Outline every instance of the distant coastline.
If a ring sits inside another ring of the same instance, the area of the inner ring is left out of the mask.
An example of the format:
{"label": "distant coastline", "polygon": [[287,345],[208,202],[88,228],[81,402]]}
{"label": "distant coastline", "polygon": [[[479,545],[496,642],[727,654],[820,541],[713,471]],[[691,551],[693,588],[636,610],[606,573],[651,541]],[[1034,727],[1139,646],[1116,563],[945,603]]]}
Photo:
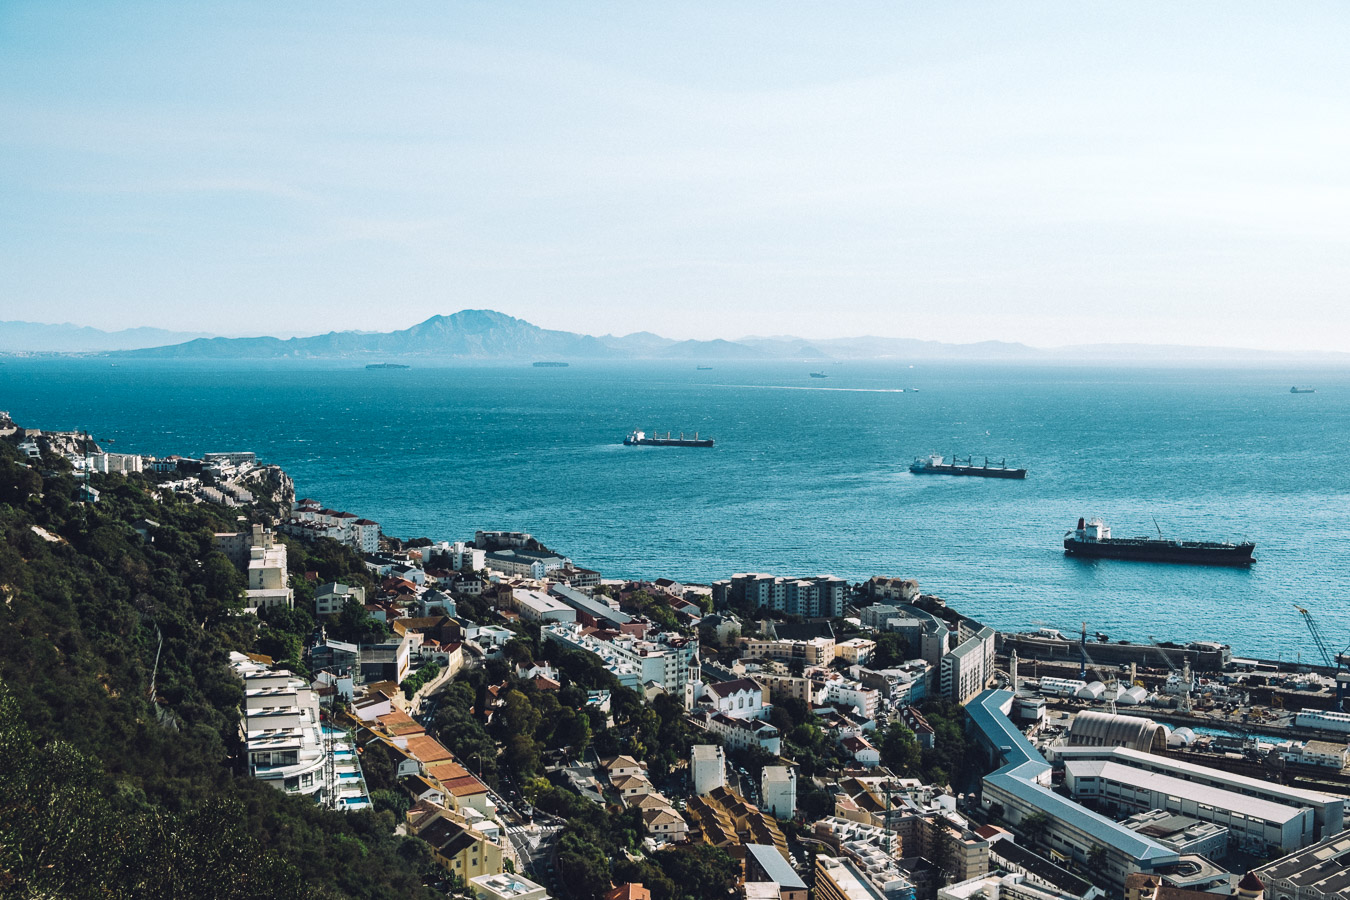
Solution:
{"label": "distant coastline", "polygon": [[438,315],[405,329],[379,333],[347,331],[293,338],[199,336],[150,328],[129,329],[113,333],[73,326],[0,321],[0,355],[21,356],[101,355],[153,359],[342,359],[416,357],[431,360],[537,360],[549,367],[566,367],[568,360],[663,359],[707,362],[793,360],[798,362],[851,360],[934,361],[1182,365],[1213,364],[1350,365],[1350,352],[1270,351],[1237,348],[1109,343],[1042,348],[1006,341],[951,343],[910,338],[867,336],[810,340],[791,336],[680,341],[649,333],[597,336],[547,329],[493,310],[464,310],[450,315]]}

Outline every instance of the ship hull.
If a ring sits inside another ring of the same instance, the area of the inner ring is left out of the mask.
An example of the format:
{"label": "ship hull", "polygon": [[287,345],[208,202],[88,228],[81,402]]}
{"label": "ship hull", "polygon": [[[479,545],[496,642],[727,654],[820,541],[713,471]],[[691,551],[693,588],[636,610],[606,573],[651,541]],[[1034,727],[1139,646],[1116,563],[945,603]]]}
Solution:
{"label": "ship hull", "polygon": [[1026,475],[1026,469],[1013,469],[1001,467],[985,467],[950,465],[937,465],[910,469],[916,474],[934,474],[1013,479],[1024,479]]}
{"label": "ship hull", "polygon": [[625,439],[624,444],[630,446],[690,447],[711,447],[715,445],[713,439],[678,439],[656,438],[645,438],[641,439]]}
{"label": "ship hull", "polygon": [[1222,544],[1202,542],[1186,542],[1116,539],[1081,541],[1069,536],[1064,541],[1065,554],[1072,556],[1172,563],[1225,566],[1250,566],[1253,562],[1254,543]]}

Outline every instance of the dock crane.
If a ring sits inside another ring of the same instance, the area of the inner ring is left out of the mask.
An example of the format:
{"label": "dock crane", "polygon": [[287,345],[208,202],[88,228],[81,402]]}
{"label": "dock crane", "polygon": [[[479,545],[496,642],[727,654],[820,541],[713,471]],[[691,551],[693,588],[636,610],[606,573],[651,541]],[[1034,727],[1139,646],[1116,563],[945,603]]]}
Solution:
{"label": "dock crane", "polygon": [[1343,711],[1345,698],[1350,689],[1350,647],[1333,656],[1329,650],[1317,624],[1309,610],[1294,603],[1295,608],[1301,615],[1326,666],[1336,669],[1336,708]]}
{"label": "dock crane", "polygon": [[1170,656],[1153,635],[1149,635],[1148,639],[1159,651],[1171,675],[1179,675],[1183,689],[1183,692],[1178,705],[1178,711],[1189,714],[1192,710],[1191,685],[1191,676],[1189,659],[1184,659],[1184,667],[1180,674],[1172,662]]}
{"label": "dock crane", "polygon": [[1082,633],[1080,643],[1080,679],[1086,681],[1086,677],[1089,667],[1103,684],[1105,691],[1107,712],[1111,715],[1117,715],[1117,706],[1116,702],[1119,692],[1119,681],[1115,673],[1104,674],[1103,669],[1092,660],[1087,651],[1087,641],[1086,622],[1082,626]]}

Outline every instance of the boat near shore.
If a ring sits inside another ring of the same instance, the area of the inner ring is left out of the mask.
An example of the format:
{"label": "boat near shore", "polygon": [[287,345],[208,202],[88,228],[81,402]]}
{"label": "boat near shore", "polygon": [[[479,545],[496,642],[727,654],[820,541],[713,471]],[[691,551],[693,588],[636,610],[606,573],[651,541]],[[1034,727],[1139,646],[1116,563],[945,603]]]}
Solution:
{"label": "boat near shore", "polygon": [[934,454],[927,457],[918,457],[910,467],[910,471],[915,474],[935,474],[1012,479],[1025,479],[1026,469],[1013,468],[1007,467],[1005,459],[995,466],[991,466],[986,456],[983,465],[973,464],[973,458],[969,457],[964,463],[954,458],[951,463],[945,462],[943,456]]}
{"label": "boat near shore", "polygon": [[1066,555],[1083,557],[1222,566],[1250,566],[1253,562],[1254,542],[1231,543],[1227,542],[1167,540],[1159,532],[1159,538],[1113,538],[1109,527],[1100,518],[1090,521],[1080,518],[1075,529],[1066,533],[1063,544]]}

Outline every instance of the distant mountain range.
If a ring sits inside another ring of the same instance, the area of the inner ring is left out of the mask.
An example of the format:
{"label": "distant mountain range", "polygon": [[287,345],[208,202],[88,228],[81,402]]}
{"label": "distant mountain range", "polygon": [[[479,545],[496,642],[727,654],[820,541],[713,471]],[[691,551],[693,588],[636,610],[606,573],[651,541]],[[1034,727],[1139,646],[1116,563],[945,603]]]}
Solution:
{"label": "distant mountain range", "polygon": [[20,321],[0,321],[0,352],[97,352],[147,348],[188,341],[206,336],[201,333],[176,332],[152,327],[141,327],[109,332],[90,327],[70,324],[48,324]]}
{"label": "distant mountain range", "polygon": [[379,333],[348,331],[285,339],[274,337],[223,338],[140,328],[111,333],[70,325],[0,322],[0,352],[105,352],[114,356],[167,359],[284,359],[356,358],[370,361],[400,358],[451,359],[685,359],[689,360],[860,359],[1026,361],[1174,362],[1267,361],[1350,363],[1350,353],[1293,353],[1168,345],[1104,344],[1042,349],[1018,343],[992,341],[964,344],[873,336],[811,340],[792,336],[748,337],[737,340],[673,340],[648,332],[598,337],[544,328],[493,310],[465,310],[449,315],[437,315],[407,329]]}

